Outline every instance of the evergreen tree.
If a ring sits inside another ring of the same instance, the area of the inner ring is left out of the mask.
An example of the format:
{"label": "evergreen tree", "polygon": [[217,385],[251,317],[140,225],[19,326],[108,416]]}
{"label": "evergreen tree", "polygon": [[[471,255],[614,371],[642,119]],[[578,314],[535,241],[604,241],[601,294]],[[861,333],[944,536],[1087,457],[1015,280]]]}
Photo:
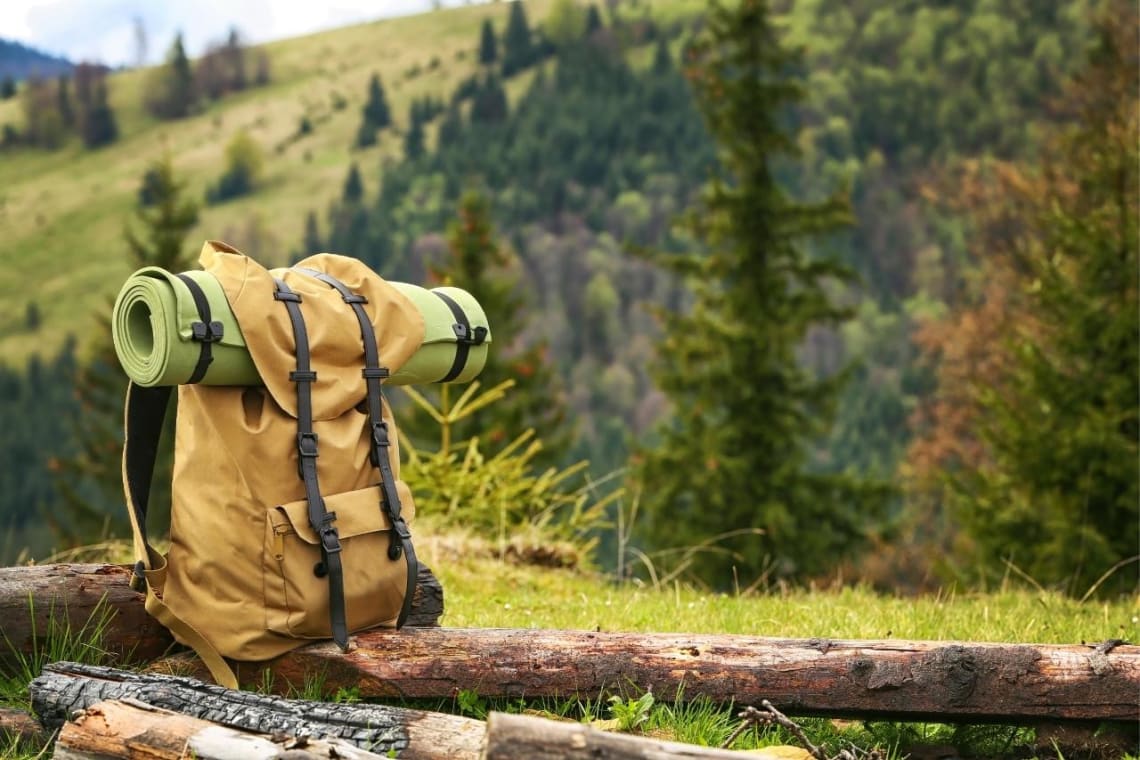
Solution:
{"label": "evergreen tree", "polygon": [[470,117],[472,124],[487,123],[500,123],[506,120],[509,110],[506,93],[498,76],[492,73],[486,79],[475,95],[471,109]]}
{"label": "evergreen tree", "polygon": [[314,211],[309,211],[306,216],[305,226],[302,247],[301,258],[323,251],[323,243],[321,238],[317,216]]}
{"label": "evergreen tree", "polygon": [[405,136],[405,145],[404,143],[405,156],[407,160],[415,160],[421,157],[425,151],[425,141],[424,130],[420,119],[412,116],[408,131]]}
{"label": "evergreen tree", "polygon": [[592,36],[594,33],[603,28],[603,24],[600,13],[596,5],[592,3],[587,7],[586,28],[585,32],[587,36]]}
{"label": "evergreen tree", "polygon": [[197,103],[197,95],[192,68],[184,48],[181,33],[177,33],[167,55],[165,64],[157,69],[148,84],[144,98],[147,109],[155,116],[162,119],[174,119],[186,117],[194,111]]}
{"label": "evergreen tree", "polygon": [[438,132],[438,147],[442,150],[457,143],[461,136],[463,128],[462,114],[457,103],[453,101],[446,111]]}
{"label": "evergreen tree", "polygon": [[1140,269],[1140,151],[1136,137],[1140,123],[1140,69],[1135,37],[1138,21],[1135,5],[1122,0],[1107,5],[1108,14],[1098,20],[1098,40],[1085,71],[1066,90],[1064,100],[1079,126],[1052,141],[1040,176],[1022,174],[1003,197],[1011,207],[1023,209],[1021,233],[1011,238],[1007,224],[986,249],[987,257],[1000,256],[1018,277],[1013,302],[1017,310],[1002,350],[1006,358],[1002,377],[988,386],[971,381],[972,391],[981,402],[978,428],[988,456],[974,467],[948,475],[956,486],[958,511],[974,545],[975,557],[994,579],[1004,574],[1007,559],[1040,583],[1060,586],[1069,593],[1084,594],[1100,581],[1099,591],[1136,593],[1140,576],[1135,560],[1140,509],[1140,416],[1140,333],[1137,273]]}
{"label": "evergreen tree", "polygon": [[[523,329],[526,305],[520,296],[518,264],[496,241],[488,200],[478,192],[469,191],[461,198],[458,219],[449,226],[447,238],[450,255],[444,266],[432,266],[432,275],[444,284],[461,288],[472,294],[484,309],[495,341],[479,379],[483,388],[489,388],[507,379],[515,379],[515,385],[504,399],[468,417],[455,427],[453,441],[461,441],[477,436],[492,452],[532,427],[543,443],[543,453],[535,460],[542,466],[559,462],[566,454],[570,437],[564,427],[566,416],[561,390],[549,362],[545,343],[537,342],[525,347],[508,349]],[[420,445],[437,445],[438,427],[416,406],[401,420],[401,429]]]}
{"label": "evergreen tree", "polygon": [[490,19],[485,19],[482,26],[479,53],[479,60],[482,65],[489,65],[495,63],[498,59],[496,39],[492,23]]}
{"label": "evergreen tree", "polygon": [[385,128],[391,124],[391,116],[384,89],[378,74],[374,73],[369,81],[368,97],[363,110],[363,116],[366,122],[370,124],[377,130]]}
{"label": "evergreen tree", "polygon": [[690,230],[709,247],[709,253],[659,257],[666,268],[690,278],[696,302],[688,313],[667,313],[654,379],[672,403],[673,419],[662,428],[659,447],[644,451],[638,474],[646,513],[641,534],[657,547],[713,541],[728,552],[697,555],[693,570],[716,586],[729,587],[735,578],[748,583],[765,573],[777,578],[804,579],[826,571],[856,550],[881,513],[882,493],[848,477],[811,473],[808,448],[827,430],[830,406],[843,376],[820,380],[798,363],[796,353],[811,327],[839,322],[846,313],[831,303],[824,281],[848,276],[836,263],[808,257],[800,246],[807,237],[834,231],[851,219],[845,199],[836,196],[819,205],[793,202],[775,180],[772,163],[795,155],[796,137],[787,127],[791,110],[803,97],[801,85],[793,76],[799,57],[781,43],[764,0],[744,0],[737,4],[711,3],[704,38],[695,46],[691,80],[708,128],[721,150],[721,173],[708,186],[699,211],[690,217]]}
{"label": "evergreen tree", "polygon": [[64,127],[69,129],[75,125],[76,118],[70,94],[70,78],[65,74],[59,76],[57,80],[58,96],[58,112]]}
{"label": "evergreen tree", "polygon": [[667,37],[663,35],[659,36],[655,45],[654,56],[652,67],[652,71],[656,74],[665,74],[672,70],[673,65],[672,58]]}
{"label": "evergreen tree", "polygon": [[6,75],[0,83],[0,101],[9,99],[15,96],[17,89],[15,79],[10,75]]}
{"label": "evergreen tree", "polygon": [[[82,412],[76,419],[72,437],[79,451],[58,464],[56,484],[66,508],[66,518],[56,520],[52,526],[62,539],[79,544],[106,535],[129,536],[129,523],[123,504],[121,465],[123,437],[123,404],[127,383],[111,342],[110,305],[95,318],[98,326],[91,359],[79,371],[75,389]],[[185,195],[185,184],[177,179],[168,155],[149,168],[157,178],[155,202],[150,206],[139,206],[135,213],[142,228],[126,227],[125,236],[131,267],[157,266],[177,273],[192,267],[192,257],[183,247],[186,236],[198,221],[197,205]],[[169,489],[161,486],[170,482],[172,461],[169,427],[156,466],[150,510],[159,525],[169,506]]]}
{"label": "evergreen tree", "polygon": [[365,148],[377,144],[377,131],[391,125],[391,119],[390,110],[386,100],[386,96],[378,74],[373,73],[369,83],[367,100],[362,112],[362,122],[357,132],[354,145],[358,148]]}
{"label": "evergreen tree", "polygon": [[[342,202],[345,204],[358,204],[362,201],[364,192],[362,180],[357,166],[354,162],[350,167],[345,181],[342,194]],[[315,217],[310,216],[315,226]]]}
{"label": "evergreen tree", "polygon": [[81,122],[82,135],[85,145],[89,148],[96,148],[112,143],[118,136],[117,125],[113,112],[109,104],[105,77],[99,80],[95,86],[90,104],[85,106]]}
{"label": "evergreen tree", "polygon": [[535,58],[535,53],[530,30],[522,0],[517,0],[511,4],[504,40],[504,50],[502,62],[502,73],[504,77],[509,77],[532,64]]}

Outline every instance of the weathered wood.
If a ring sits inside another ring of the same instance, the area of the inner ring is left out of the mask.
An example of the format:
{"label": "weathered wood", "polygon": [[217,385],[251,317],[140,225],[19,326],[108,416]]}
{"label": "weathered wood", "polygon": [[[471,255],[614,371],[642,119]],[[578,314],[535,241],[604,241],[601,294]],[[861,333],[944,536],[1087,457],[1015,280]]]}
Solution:
{"label": "weathered wood", "polygon": [[55,746],[53,758],[57,760],[106,760],[110,758],[137,758],[145,756],[149,760],[183,760],[188,757],[204,760],[269,760],[279,758],[286,751],[290,760],[315,760],[333,758],[349,760],[379,760],[382,756],[338,739],[323,739],[280,733],[273,735],[236,730],[207,721],[137,702],[108,701],[98,703],[84,710],[63,726]]}
{"label": "weathered wood", "polygon": [[[161,656],[175,644],[168,631],[147,614],[143,606],[145,596],[129,588],[130,569],[126,566],[89,564],[55,564],[51,565],[0,568],[0,632],[0,672],[12,665],[16,653],[27,656],[41,646],[50,631],[62,628],[77,632],[94,628],[106,617],[101,644],[103,649],[123,660],[148,661]],[[416,591],[407,626],[437,627],[443,611],[443,589],[428,567],[421,565]]]}
{"label": "weathered wood", "polygon": [[186,677],[127,672],[110,668],[69,663],[49,664],[30,686],[34,710],[45,727],[52,729],[63,725],[74,712],[108,700],[131,700],[215,723],[228,728],[267,734],[309,735],[315,738],[338,739],[382,755],[392,751],[402,758],[432,760],[446,758],[458,760],[478,758],[486,728],[482,722],[458,716],[376,705],[317,703],[232,690]]}
{"label": "weathered wood", "polygon": [[28,743],[39,742],[43,741],[44,734],[38,722],[27,711],[4,708],[0,708],[0,747],[6,746],[11,742],[15,741]]}
{"label": "weathered wood", "polygon": [[[595,697],[604,690],[651,689],[659,699],[669,699],[683,690],[684,698],[706,697],[717,702],[756,703],[765,698],[788,714],[951,721],[1140,720],[1140,646],[1120,645],[1103,654],[1090,646],[870,640],[777,639],[735,635],[597,632],[512,629],[405,629],[401,631],[371,631],[357,637],[358,647],[346,654],[329,644],[310,645],[265,664],[282,683],[302,683],[305,673],[324,672],[329,687],[355,687],[366,697],[438,698],[454,696],[460,689],[474,689],[484,697]],[[259,676],[251,670],[243,678],[251,681]]]}
{"label": "weathered wood", "polygon": [[543,758],[547,760],[591,760],[602,757],[612,760],[682,760],[689,757],[698,760],[740,760],[744,758],[764,760],[760,755],[659,740],[646,737],[598,731],[580,723],[563,722],[534,717],[493,712],[489,717],[487,727],[487,739],[484,760],[516,760],[520,758]]}

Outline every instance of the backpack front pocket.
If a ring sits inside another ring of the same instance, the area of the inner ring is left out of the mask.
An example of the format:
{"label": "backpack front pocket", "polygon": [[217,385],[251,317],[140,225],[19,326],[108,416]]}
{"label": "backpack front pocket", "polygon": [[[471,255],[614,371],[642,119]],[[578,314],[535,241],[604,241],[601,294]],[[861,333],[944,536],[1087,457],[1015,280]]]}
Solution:
{"label": "backpack front pocket", "polygon": [[[388,557],[391,525],[383,509],[379,485],[325,497],[326,512],[337,515],[334,523],[340,538],[347,625],[350,632],[382,625],[394,626],[402,605],[407,585],[407,562],[403,555],[394,561]],[[266,628],[275,633],[297,638],[331,638],[329,577],[324,565],[318,536],[308,522],[308,502],[304,499],[273,507],[267,512],[264,569]],[[414,512],[411,496],[403,482],[396,481],[404,516],[409,522]]]}

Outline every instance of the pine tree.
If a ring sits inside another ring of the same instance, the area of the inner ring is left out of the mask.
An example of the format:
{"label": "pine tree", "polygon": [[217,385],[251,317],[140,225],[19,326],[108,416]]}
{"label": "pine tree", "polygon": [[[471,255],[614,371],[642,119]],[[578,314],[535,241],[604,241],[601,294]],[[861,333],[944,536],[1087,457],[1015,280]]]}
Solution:
{"label": "pine tree", "polygon": [[592,3],[588,6],[587,12],[586,25],[586,35],[591,36],[596,32],[603,28],[603,24],[600,13],[596,5]]}
{"label": "pine tree", "polygon": [[737,4],[711,3],[704,37],[695,48],[690,77],[707,126],[721,150],[721,171],[707,189],[698,212],[689,217],[690,231],[710,248],[706,255],[660,256],[665,268],[689,277],[696,301],[688,313],[663,314],[665,327],[654,377],[672,403],[673,419],[662,427],[659,447],[643,451],[638,473],[646,512],[641,534],[657,547],[713,541],[728,552],[697,554],[692,569],[715,586],[729,587],[735,578],[748,583],[765,573],[774,578],[805,579],[825,571],[857,549],[883,507],[882,491],[843,476],[812,473],[808,447],[828,428],[830,408],[842,376],[819,380],[797,362],[796,352],[811,327],[839,322],[846,313],[831,303],[824,281],[847,278],[846,272],[830,261],[809,258],[800,246],[806,238],[836,230],[851,219],[845,199],[837,196],[817,205],[794,202],[776,182],[771,164],[795,155],[795,134],[786,126],[791,110],[803,97],[800,83],[793,76],[799,56],[782,45],[764,0],[742,0]]}
{"label": "pine tree", "polygon": [[15,79],[10,75],[6,75],[0,83],[0,101],[9,99],[15,96],[17,89]]}
{"label": "pine tree", "polygon": [[948,475],[955,487],[957,512],[972,538],[974,559],[994,580],[1005,573],[1007,560],[1041,584],[1055,585],[1074,595],[1089,591],[1135,593],[1140,585],[1140,569],[1136,564],[1136,527],[1140,522],[1140,414],[1140,329],[1137,273],[1140,269],[1140,150],[1136,138],[1140,108],[1140,68],[1135,38],[1139,15],[1133,3],[1117,0],[1097,22],[1097,41],[1084,72],[1066,88],[1063,101],[1078,126],[1051,139],[1042,172],[1019,172],[999,198],[1021,212],[1018,226],[1003,225],[985,248],[987,265],[999,260],[1014,275],[1012,305],[1016,311],[1000,349],[1004,356],[1002,376],[987,385],[970,379],[968,388],[980,402],[977,428],[987,457]]}
{"label": "pine tree", "polygon": [[415,160],[421,157],[425,151],[425,141],[424,130],[420,119],[413,114],[408,131],[405,136],[404,150],[406,160]]}
{"label": "pine tree", "polygon": [[320,234],[318,222],[315,212],[309,211],[306,217],[303,241],[303,249],[301,253],[301,258],[323,251],[323,243]]}
{"label": "pine tree", "polygon": [[85,107],[81,117],[82,136],[85,144],[88,148],[96,148],[112,143],[118,136],[117,125],[113,112],[109,104],[105,76],[96,83],[90,104]]}
{"label": "pine tree", "polygon": [[660,35],[655,45],[654,56],[652,67],[652,71],[656,74],[661,75],[667,73],[672,70],[673,64],[672,58],[667,37]]}
{"label": "pine tree", "polygon": [[358,204],[362,201],[364,192],[362,180],[357,165],[353,162],[346,177],[342,193],[342,202],[347,205],[350,204]]}
{"label": "pine tree", "polygon": [[385,128],[391,124],[391,116],[384,89],[378,74],[374,73],[369,81],[368,98],[363,110],[363,118],[377,130]]}
{"label": "pine tree", "polygon": [[496,39],[492,23],[490,19],[485,19],[482,26],[479,53],[479,62],[484,65],[489,65],[495,63],[498,59]]}
{"label": "pine tree", "polygon": [[144,98],[147,109],[155,116],[162,119],[174,119],[186,117],[193,112],[197,104],[197,95],[192,68],[184,48],[181,33],[177,33],[167,55],[165,64],[157,69],[148,84]]}
{"label": "pine tree", "polygon": [[65,74],[59,76],[57,80],[58,96],[58,112],[64,127],[69,129],[75,125],[76,118],[70,94],[70,78]]}
{"label": "pine tree", "polygon": [[[81,409],[72,435],[79,452],[59,464],[56,484],[66,508],[66,517],[54,521],[53,528],[62,539],[79,544],[106,535],[129,536],[129,523],[123,505],[121,462],[123,438],[122,419],[127,380],[117,359],[111,339],[110,318],[111,304],[95,317],[99,328],[90,359],[79,371],[75,387]],[[177,273],[192,267],[192,257],[183,247],[186,236],[198,219],[197,205],[185,195],[185,184],[176,178],[171,160],[167,155],[148,169],[157,177],[155,202],[150,206],[139,206],[136,211],[141,232],[128,225],[124,233],[131,267],[157,266]],[[154,481],[158,486],[152,496],[150,510],[161,518],[169,508],[169,490],[160,486],[170,482],[172,461],[170,448],[172,437],[167,435],[156,466]]]}
{"label": "pine tree", "polygon": [[457,143],[461,137],[463,129],[462,115],[457,102],[453,101],[446,111],[438,132],[438,149],[444,149]]}
{"label": "pine tree", "polygon": [[[460,200],[458,218],[448,229],[449,258],[444,265],[431,267],[432,275],[442,283],[467,290],[477,299],[487,315],[494,341],[485,366],[478,379],[484,389],[509,379],[516,383],[505,398],[465,419],[454,428],[453,441],[462,441],[477,435],[492,452],[532,427],[543,443],[543,452],[536,460],[540,467],[560,462],[568,449],[569,437],[565,425],[566,415],[562,393],[548,360],[545,342],[536,342],[524,347],[508,349],[524,327],[525,304],[520,296],[518,264],[496,241],[487,199],[478,192],[468,191]],[[417,407],[401,418],[401,429],[420,445],[437,445],[438,427]],[[439,393],[421,388],[430,397]]]}
{"label": "pine tree", "polygon": [[472,104],[470,116],[472,124],[483,123],[495,124],[505,121],[508,115],[509,109],[506,93],[498,76],[492,73],[486,79],[476,93]]}
{"label": "pine tree", "polygon": [[504,77],[509,77],[515,73],[529,66],[534,62],[535,54],[530,30],[522,0],[517,0],[511,4],[504,40],[504,50],[502,62],[502,73]]}

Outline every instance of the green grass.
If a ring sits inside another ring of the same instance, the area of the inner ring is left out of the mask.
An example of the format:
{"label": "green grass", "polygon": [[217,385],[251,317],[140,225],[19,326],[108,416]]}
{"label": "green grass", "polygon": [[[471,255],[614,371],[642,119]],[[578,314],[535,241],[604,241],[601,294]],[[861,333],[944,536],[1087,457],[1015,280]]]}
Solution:
{"label": "green grass", "polygon": [[[781,637],[882,638],[1072,644],[1118,638],[1136,641],[1140,632],[1140,598],[1082,604],[1050,593],[1012,587],[992,594],[949,594],[912,598],[885,596],[862,588],[741,595],[705,593],[677,582],[660,589],[634,583],[618,584],[590,571],[552,570],[510,564],[491,557],[490,541],[431,533],[430,521],[423,521],[417,532],[419,555],[440,579],[446,591],[445,625],[452,627],[514,627],[727,633]],[[605,728],[624,727],[653,736],[709,746],[720,746],[740,724],[734,709],[698,699],[675,702],[676,694],[655,694],[649,700],[633,686],[615,702],[607,694],[584,700],[546,700],[534,701],[484,699],[475,691],[412,706],[483,717],[491,710],[524,711],[576,720],[602,721]],[[900,760],[916,745],[949,745],[981,757],[1057,757],[1033,748],[1033,729],[1002,726],[952,726],[936,724],[810,720],[799,721],[810,740],[834,754],[850,745],[879,748],[886,758]],[[78,632],[52,622],[46,644],[0,684],[0,705],[27,708],[27,684],[46,662],[62,659],[102,662],[101,636],[106,617],[100,617]],[[734,750],[798,743],[786,728],[752,728],[743,732],[733,743]],[[290,696],[346,702],[360,699],[350,691],[327,694],[322,679],[316,675]],[[31,758],[34,750],[0,747],[0,757]],[[273,683],[251,684],[253,688],[270,692]],[[116,548],[108,543],[99,550],[112,553]],[[1069,760],[1083,755],[1065,751]]]}

